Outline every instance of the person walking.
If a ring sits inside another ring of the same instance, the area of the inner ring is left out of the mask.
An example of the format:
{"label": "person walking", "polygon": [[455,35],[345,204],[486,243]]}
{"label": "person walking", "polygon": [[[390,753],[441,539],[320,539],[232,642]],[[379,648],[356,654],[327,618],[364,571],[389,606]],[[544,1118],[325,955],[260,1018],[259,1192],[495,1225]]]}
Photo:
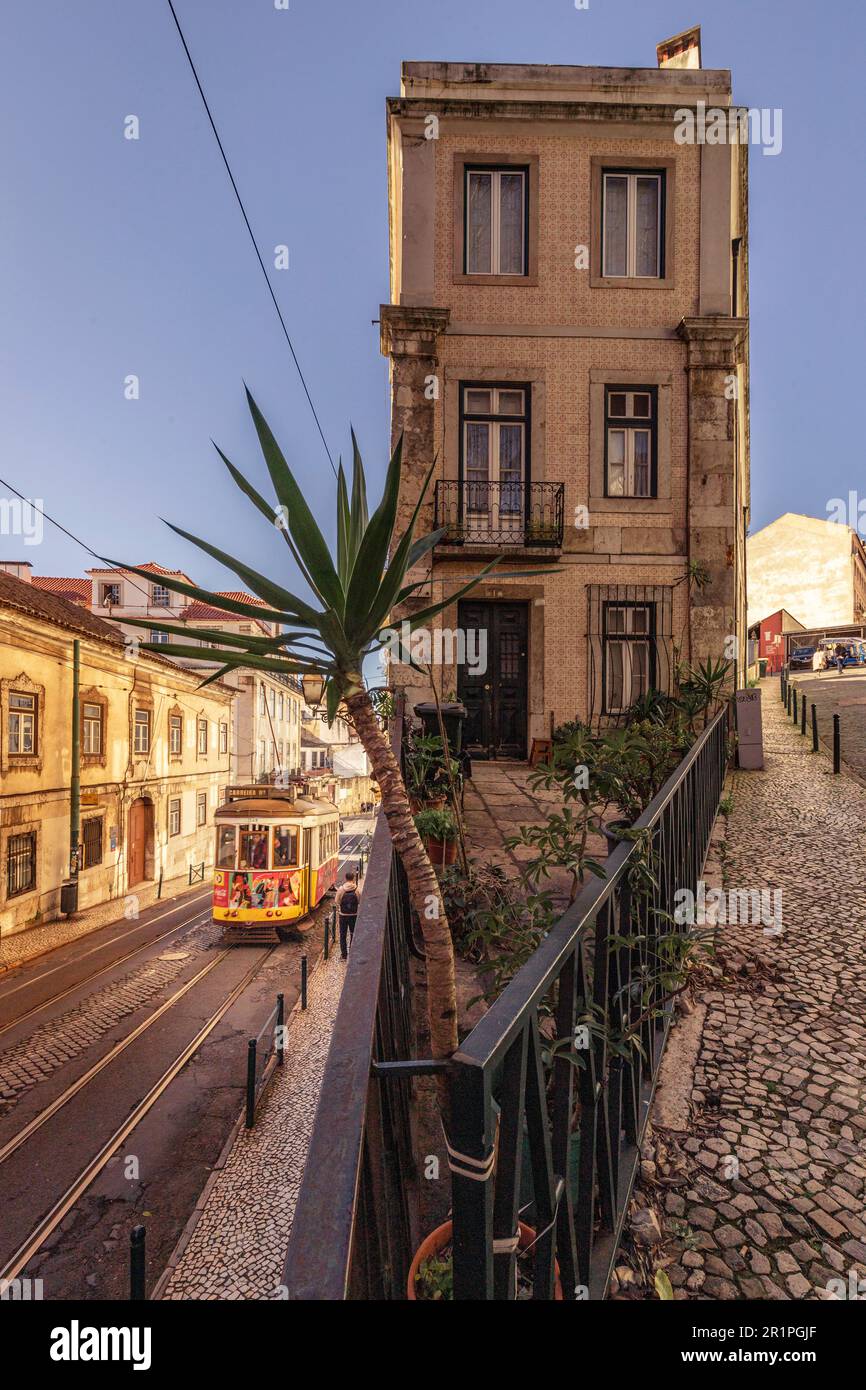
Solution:
{"label": "person walking", "polygon": [[348,948],[353,936],[359,905],[356,871],[350,870],[346,872],[344,883],[338,888],[335,898],[339,921],[339,933],[341,958],[346,961],[348,954]]}

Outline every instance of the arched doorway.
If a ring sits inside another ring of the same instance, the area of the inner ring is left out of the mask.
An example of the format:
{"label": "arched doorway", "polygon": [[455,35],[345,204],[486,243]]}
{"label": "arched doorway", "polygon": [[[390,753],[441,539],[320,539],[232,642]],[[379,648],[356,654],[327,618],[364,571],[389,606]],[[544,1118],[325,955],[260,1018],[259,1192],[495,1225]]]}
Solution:
{"label": "arched doorway", "polygon": [[132,887],[145,880],[153,877],[154,850],[154,807],[150,798],[140,797],[132,805],[129,812],[127,854],[128,872],[128,887]]}

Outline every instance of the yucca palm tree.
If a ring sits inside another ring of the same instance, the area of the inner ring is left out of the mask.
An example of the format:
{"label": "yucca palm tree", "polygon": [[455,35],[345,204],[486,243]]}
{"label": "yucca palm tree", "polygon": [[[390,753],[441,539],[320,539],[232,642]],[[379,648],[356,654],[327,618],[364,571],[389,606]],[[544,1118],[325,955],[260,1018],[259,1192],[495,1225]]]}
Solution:
{"label": "yucca palm tree", "polygon": [[[220,666],[203,685],[239,667],[291,676],[318,672],[326,678],[324,693],[329,724],[343,703],[369,758],[394,846],[405,868],[411,902],[418,915],[426,952],[428,1017],[433,1057],[449,1057],[458,1043],[453,943],[436,876],[415,826],[400,767],[379,724],[362,673],[364,659],[383,645],[380,635],[392,611],[424,586],[425,581],[407,582],[407,573],[446,534],[442,529],[415,539],[414,531],[433,471],[432,462],[408,526],[401,536],[395,534],[401,471],[402,440],[398,442],[389,464],[382,499],[371,517],[368,513],[364,468],[354,435],[351,497],[341,462],[337,482],[337,553],[335,562],[303,494],[258,406],[247,390],[248,402],[278,504],[272,507],[216,446],[235,483],[269,522],[278,526],[299,570],[321,607],[316,607],[239,560],[175,525],[171,529],[232,571],[267,606],[229,599],[166,575],[160,581],[170,590],[242,616],[265,620],[284,628],[269,638],[196,628],[197,638],[212,646],[141,642],[141,648],[176,657],[214,660]],[[410,630],[426,623],[475,587],[493,567],[494,560],[449,595],[410,616]],[[190,635],[184,626],[126,618],[122,621],[182,638]],[[133,566],[122,566],[149,580],[152,575]]]}

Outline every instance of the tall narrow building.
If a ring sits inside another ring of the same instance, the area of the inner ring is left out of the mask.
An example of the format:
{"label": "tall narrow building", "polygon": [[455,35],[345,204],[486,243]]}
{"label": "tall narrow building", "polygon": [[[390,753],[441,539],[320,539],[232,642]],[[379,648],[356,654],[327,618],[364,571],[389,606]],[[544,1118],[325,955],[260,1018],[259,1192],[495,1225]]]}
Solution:
{"label": "tall narrow building", "polygon": [[[436,462],[420,528],[445,532],[412,576],[426,582],[409,603],[419,609],[497,556],[500,562],[483,586],[445,612],[433,650],[436,685],[467,703],[469,748],[477,756],[525,757],[533,737],[547,737],[551,725],[578,717],[600,723],[618,718],[649,688],[671,690],[677,664],[728,657],[742,673],[745,654],[745,538],[748,514],[748,363],[747,120],[732,108],[730,73],[701,68],[698,29],[659,45],[657,69],[410,62],[403,65],[401,95],[388,101],[391,302],[381,308],[381,345],[391,367],[393,441],[403,434],[402,512],[408,518],[428,469]],[[731,131],[721,144],[704,141],[701,115],[722,111]],[[394,667],[414,698],[429,693],[416,670]],[[537,566],[556,568],[548,575],[510,577]]]}

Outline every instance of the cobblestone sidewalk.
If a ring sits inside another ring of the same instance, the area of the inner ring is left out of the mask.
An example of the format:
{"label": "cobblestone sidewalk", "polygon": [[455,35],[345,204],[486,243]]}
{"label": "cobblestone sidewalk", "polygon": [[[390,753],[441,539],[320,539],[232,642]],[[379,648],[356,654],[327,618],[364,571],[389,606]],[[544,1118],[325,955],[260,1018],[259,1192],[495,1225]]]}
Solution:
{"label": "cobblestone sidewalk", "polygon": [[343,963],[336,948],[327,962],[321,961],[310,977],[307,1011],[295,1010],[288,1024],[285,1060],[261,1102],[253,1130],[239,1129],[211,1176],[186,1231],[153,1296],[169,1300],[275,1300],[281,1297],[283,1263],[297,1200],[335,1016],[346,972],[352,962]]}
{"label": "cobblestone sidewalk", "polygon": [[691,1094],[692,1122],[688,1135],[655,1130],[655,1150],[646,1154],[638,1203],[645,1198],[663,1212],[659,1238],[647,1211],[632,1229],[638,1243],[650,1249],[649,1270],[665,1267],[677,1298],[784,1300],[855,1296],[866,1275],[866,1108],[863,1101],[866,1060],[866,787],[844,774],[834,777],[826,754],[815,754],[784,717],[776,680],[762,682],[765,771],[736,773],[724,857],[726,890],[781,889],[782,932],[773,936],[759,923],[720,926],[719,946],[724,972],[719,985],[700,996],[706,1014]]}

